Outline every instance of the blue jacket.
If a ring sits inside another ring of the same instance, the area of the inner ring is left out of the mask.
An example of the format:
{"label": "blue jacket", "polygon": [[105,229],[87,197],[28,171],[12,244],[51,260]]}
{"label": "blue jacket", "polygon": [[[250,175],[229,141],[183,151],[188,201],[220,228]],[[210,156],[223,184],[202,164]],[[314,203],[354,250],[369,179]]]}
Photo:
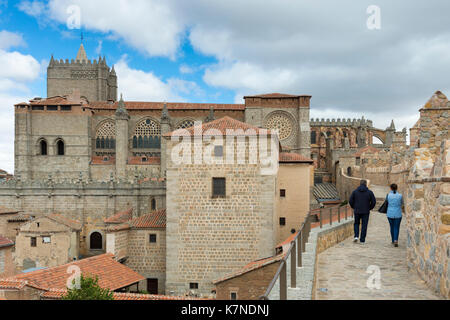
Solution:
{"label": "blue jacket", "polygon": [[372,191],[365,186],[361,185],[355,190],[351,194],[349,202],[350,206],[354,209],[354,214],[369,214],[371,210],[375,207],[376,203],[376,199]]}
{"label": "blue jacket", "polygon": [[397,192],[395,194],[391,191],[387,196],[388,203],[387,216],[389,218],[401,218],[402,216],[402,212],[403,198],[401,194]]}

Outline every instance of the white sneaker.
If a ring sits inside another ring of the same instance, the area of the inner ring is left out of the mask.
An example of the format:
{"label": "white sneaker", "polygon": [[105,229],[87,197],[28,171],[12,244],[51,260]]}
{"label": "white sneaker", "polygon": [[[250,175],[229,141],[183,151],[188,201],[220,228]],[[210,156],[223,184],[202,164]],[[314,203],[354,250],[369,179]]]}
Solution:
{"label": "white sneaker", "polygon": [[359,239],[358,237],[355,237],[353,241],[354,242],[356,243]]}

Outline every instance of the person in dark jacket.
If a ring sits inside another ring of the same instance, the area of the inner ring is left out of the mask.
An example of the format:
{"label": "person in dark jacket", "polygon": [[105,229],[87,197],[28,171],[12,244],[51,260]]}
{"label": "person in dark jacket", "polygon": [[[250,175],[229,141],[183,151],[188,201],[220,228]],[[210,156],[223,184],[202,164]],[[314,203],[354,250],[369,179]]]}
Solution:
{"label": "person in dark jacket", "polygon": [[[364,244],[367,232],[367,228],[368,224],[370,211],[375,207],[376,203],[376,199],[372,191],[368,189],[366,180],[361,180],[360,185],[357,189],[353,191],[350,197],[349,202],[350,206],[354,209],[354,242],[357,242],[359,239],[361,244]],[[361,228],[361,234],[359,238],[360,221],[362,225]]]}

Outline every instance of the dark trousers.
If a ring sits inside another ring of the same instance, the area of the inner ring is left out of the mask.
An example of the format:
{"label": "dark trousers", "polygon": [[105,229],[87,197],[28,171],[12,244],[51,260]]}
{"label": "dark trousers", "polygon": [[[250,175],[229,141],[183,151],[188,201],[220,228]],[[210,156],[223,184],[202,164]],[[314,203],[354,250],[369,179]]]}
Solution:
{"label": "dark trousers", "polygon": [[[355,214],[354,217],[354,231],[355,237],[360,239],[360,242],[365,242],[365,240],[367,232],[367,228],[369,220],[369,213],[365,214]],[[359,236],[360,221],[362,221],[361,224],[361,235]]]}
{"label": "dark trousers", "polygon": [[390,226],[390,230],[391,234],[392,242],[398,241],[399,235],[400,226],[402,218],[388,218],[388,219]]}

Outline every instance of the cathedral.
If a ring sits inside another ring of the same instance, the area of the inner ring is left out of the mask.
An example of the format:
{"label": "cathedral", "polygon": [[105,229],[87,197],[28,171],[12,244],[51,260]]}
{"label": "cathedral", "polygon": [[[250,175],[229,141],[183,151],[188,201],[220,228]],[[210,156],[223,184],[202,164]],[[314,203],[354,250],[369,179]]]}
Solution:
{"label": "cathedral", "polygon": [[[118,234],[107,236],[108,228],[106,221],[121,212],[128,212],[131,219],[140,219],[150,212],[163,212],[166,222],[158,224],[165,243],[157,241],[155,233],[152,241],[164,246],[161,261],[171,260],[157,278],[170,290],[179,294],[200,284],[203,294],[211,291],[212,276],[219,277],[250,261],[268,256],[279,240],[294,232],[302,217],[296,215],[291,221],[278,213],[277,208],[282,208],[286,192],[281,176],[262,177],[248,168],[228,167],[222,166],[204,171],[190,168],[183,170],[174,167],[168,156],[173,146],[168,138],[175,130],[192,128],[196,121],[222,129],[227,126],[258,130],[262,128],[276,131],[281,153],[280,164],[299,167],[285,176],[286,180],[301,171],[294,184],[298,193],[296,206],[303,217],[310,208],[313,183],[335,182],[333,157],[354,153],[357,149],[371,144],[374,136],[383,142],[378,148],[388,148],[397,141],[404,142],[406,132],[396,132],[394,124],[385,130],[376,129],[369,119],[310,120],[310,108],[311,96],[274,93],[244,96],[244,104],[224,104],[126,101],[117,91],[119,79],[114,69],[108,66],[105,57],[90,61],[82,44],[74,60],[57,60],[52,57],[47,70],[47,97],[15,104],[15,178],[0,183],[0,202],[2,206],[36,214],[60,214],[80,222],[82,227],[79,243],[81,256],[97,255],[107,250],[117,254],[120,243]],[[185,243],[190,239],[197,239],[195,220],[204,228],[213,217],[215,226],[224,226],[220,221],[229,210],[233,211],[227,219],[240,219],[244,211],[247,218],[232,226],[237,229],[231,238],[235,239],[241,224],[247,223],[252,235],[246,234],[236,244],[227,246],[228,259],[223,260],[224,252],[217,253],[217,247],[208,247],[216,238],[200,239],[197,248]],[[199,262],[206,257],[198,252],[203,244],[205,252],[217,258],[210,265],[199,267]],[[201,190],[214,196],[198,197],[190,186],[195,181],[205,187]],[[239,170],[247,178],[239,180],[235,173]],[[199,216],[192,221],[192,208],[197,210]],[[247,197],[240,198],[233,190],[238,190]],[[222,213],[216,216],[210,211],[220,209]],[[279,230],[278,225],[285,226],[285,231]],[[189,275],[195,275],[196,279],[189,279]],[[120,257],[126,260],[128,253]],[[214,266],[222,266],[218,272]],[[194,208],[201,202],[203,207]]]}

